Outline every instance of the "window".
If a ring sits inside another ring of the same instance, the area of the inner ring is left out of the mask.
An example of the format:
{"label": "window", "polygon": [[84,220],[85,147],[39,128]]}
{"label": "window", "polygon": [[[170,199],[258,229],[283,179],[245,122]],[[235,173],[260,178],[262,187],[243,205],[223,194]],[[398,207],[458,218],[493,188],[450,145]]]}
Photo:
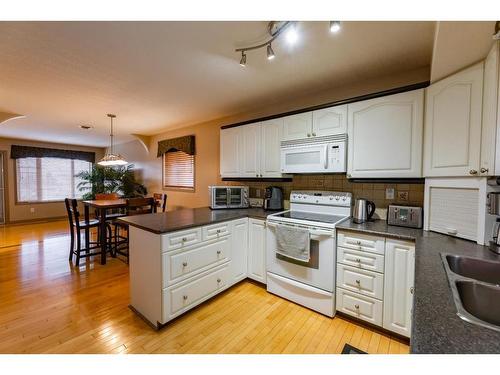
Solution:
{"label": "window", "polygon": [[164,187],[169,188],[182,189],[194,191],[194,156],[181,151],[174,152],[166,152],[163,156],[163,170],[164,182],[163,180]]}
{"label": "window", "polygon": [[43,157],[43,158],[28,157],[16,159],[17,197],[17,202],[39,202],[60,201],[66,198],[81,198],[83,194],[77,187],[80,181],[75,175],[84,170],[90,170],[92,163],[85,161],[60,158]]}

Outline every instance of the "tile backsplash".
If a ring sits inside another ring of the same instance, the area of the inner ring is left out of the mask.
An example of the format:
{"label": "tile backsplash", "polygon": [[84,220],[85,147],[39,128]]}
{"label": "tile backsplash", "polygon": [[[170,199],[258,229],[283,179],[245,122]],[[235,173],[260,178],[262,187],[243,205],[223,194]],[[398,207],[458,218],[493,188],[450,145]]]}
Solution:
{"label": "tile backsplash", "polygon": [[[285,199],[288,200],[292,190],[325,190],[332,191],[351,192],[354,198],[363,198],[373,201],[378,208],[385,209],[388,205],[393,203],[418,206],[423,206],[424,196],[424,183],[377,183],[357,182],[352,182],[348,180],[345,174],[315,174],[311,175],[294,175],[292,182],[266,182],[242,181],[234,182],[224,181],[223,184],[230,185],[248,185],[250,188],[250,198],[263,198],[264,194],[264,189],[268,186],[278,186],[282,187],[284,191]],[[386,199],[386,189],[394,189],[394,199]]]}

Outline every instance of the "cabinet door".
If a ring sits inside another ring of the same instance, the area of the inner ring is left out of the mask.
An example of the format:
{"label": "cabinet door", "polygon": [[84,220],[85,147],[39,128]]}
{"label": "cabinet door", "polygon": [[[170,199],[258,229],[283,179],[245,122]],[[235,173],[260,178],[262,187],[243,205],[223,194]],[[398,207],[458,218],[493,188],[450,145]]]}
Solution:
{"label": "cabinet door", "polygon": [[264,283],[266,283],[266,225],[264,220],[252,219],[250,217],[249,222],[248,258],[248,277],[257,281]]}
{"label": "cabinet door", "polygon": [[347,105],[337,106],[318,110],[313,112],[313,125],[312,136],[323,136],[330,135],[343,134],[347,132]]}
{"label": "cabinet door", "polygon": [[411,328],[411,319],[413,303],[414,272],[415,264],[415,243],[386,239],[385,263],[384,300],[383,327],[389,330],[410,338]]}
{"label": "cabinet door", "polygon": [[281,153],[280,146],[283,135],[283,118],[279,119],[269,120],[261,123],[261,132],[262,136],[261,145],[261,171],[262,177],[282,177],[280,164],[281,162]]}
{"label": "cabinet door", "polygon": [[407,92],[359,102],[348,105],[348,177],[357,178],[409,178],[421,177],[422,155],[423,109],[423,89]]}
{"label": "cabinet door", "polygon": [[307,112],[289,116],[283,118],[284,124],[284,129],[283,140],[292,140],[306,138],[312,136],[312,112]]}
{"label": "cabinet door", "polygon": [[260,154],[261,132],[261,126],[260,122],[255,124],[247,125],[240,127],[241,134],[240,143],[241,141],[240,172],[239,177],[260,177]]}
{"label": "cabinet door", "polygon": [[248,237],[248,218],[243,218],[232,222],[231,245],[231,254],[232,258],[231,263],[231,284],[241,281],[247,277],[247,259]]}
{"label": "cabinet door", "polygon": [[481,145],[480,176],[491,176],[500,174],[500,163],[495,163],[496,151],[498,143],[497,124],[500,119],[496,116],[500,109],[498,97],[499,81],[499,50],[500,42],[497,41],[486,58],[484,67],[483,104],[482,120]]}
{"label": "cabinet door", "polygon": [[441,176],[473,176],[479,173],[481,129],[483,71],[483,63],[479,63],[467,69],[433,84],[426,89],[426,106],[424,152],[424,177]]}
{"label": "cabinet door", "polygon": [[238,177],[240,170],[240,153],[239,146],[240,130],[239,126],[234,128],[222,129],[220,133],[220,171],[221,177]]}

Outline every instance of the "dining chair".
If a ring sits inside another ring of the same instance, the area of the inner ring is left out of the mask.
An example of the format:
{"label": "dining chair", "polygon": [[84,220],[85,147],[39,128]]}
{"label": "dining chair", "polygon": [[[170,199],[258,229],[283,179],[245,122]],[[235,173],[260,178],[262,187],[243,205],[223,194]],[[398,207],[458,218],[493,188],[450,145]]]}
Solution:
{"label": "dining chair", "polygon": [[154,193],[153,196],[157,206],[157,210],[160,209],[162,213],[166,211],[167,194],[163,193]]}
{"label": "dining chair", "polygon": [[[97,238],[100,239],[99,220],[95,219],[90,220],[87,222],[81,219],[80,213],[78,209],[78,203],[76,199],[65,198],[65,203],[68,219],[70,234],[70,246],[69,261],[73,261],[73,255],[76,255],[76,266],[79,266],[81,256],[82,257],[89,257],[97,255],[101,255],[99,241],[94,241],[88,240],[89,247],[82,246],[82,230],[85,235],[85,229],[97,228]],[[111,226],[107,227],[109,237],[111,237]],[[96,253],[91,251],[95,249],[100,249]],[[87,243],[87,239],[85,237],[85,243]]]}
{"label": "dining chair", "polygon": [[[126,257],[126,262],[128,265],[129,259],[129,226],[126,224],[115,220],[114,236],[113,234],[114,242],[113,251],[116,256],[118,254]],[[157,204],[154,198],[131,198],[126,200],[126,215],[131,216],[154,213],[157,213]]]}

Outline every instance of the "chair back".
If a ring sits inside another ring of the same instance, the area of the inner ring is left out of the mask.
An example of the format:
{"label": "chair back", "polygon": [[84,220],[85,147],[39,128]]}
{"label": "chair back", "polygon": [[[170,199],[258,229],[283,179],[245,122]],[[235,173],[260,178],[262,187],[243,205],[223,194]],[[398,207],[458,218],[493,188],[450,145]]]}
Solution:
{"label": "chair back", "polygon": [[165,212],[166,210],[166,208],[167,194],[161,193],[155,193],[154,192],[153,197],[156,203],[156,207],[161,209],[161,212]]}
{"label": "chair back", "polygon": [[116,193],[97,193],[99,194],[95,194],[95,200],[117,200],[120,198],[118,194]]}
{"label": "chair back", "polygon": [[144,214],[152,213],[156,213],[156,203],[154,198],[131,198],[126,200],[127,206],[127,214],[128,216]]}
{"label": "chair back", "polygon": [[80,218],[80,214],[78,210],[78,203],[76,199],[65,198],[65,204],[67,212],[70,229],[72,230],[74,224],[78,229],[79,228]]}

